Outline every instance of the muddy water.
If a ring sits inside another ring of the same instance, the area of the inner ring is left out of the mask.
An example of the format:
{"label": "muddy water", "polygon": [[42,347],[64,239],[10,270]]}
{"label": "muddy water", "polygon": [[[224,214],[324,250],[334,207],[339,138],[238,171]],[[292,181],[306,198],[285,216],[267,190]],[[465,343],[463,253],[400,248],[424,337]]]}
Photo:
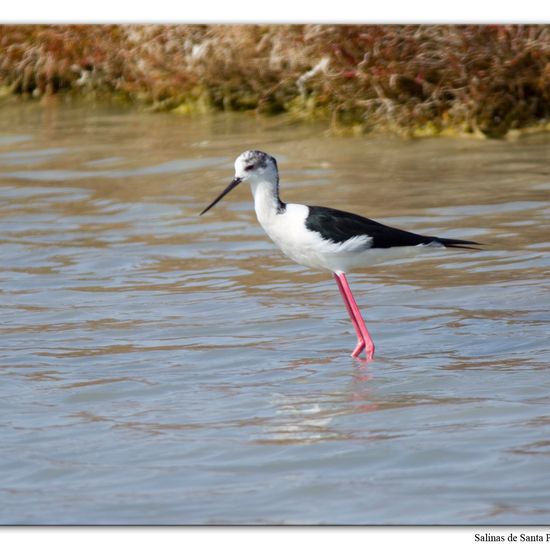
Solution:
{"label": "muddy water", "polygon": [[[315,126],[293,126],[280,119],[259,120],[245,115],[194,119],[113,109],[29,104],[0,108],[0,523],[78,524],[190,523],[393,524],[549,523],[550,517],[550,360],[548,271],[550,243],[550,137],[537,135],[517,142],[438,140],[409,141],[329,137]],[[248,190],[243,185],[203,218],[196,215],[231,179],[233,158],[248,147],[267,150],[279,159],[284,200],[335,206],[419,232],[486,242],[484,251],[437,251],[420,260],[401,259],[354,274],[349,279],[377,345],[377,360],[365,367],[349,357],[356,339],[331,276],[294,265],[276,250],[256,223]]]}

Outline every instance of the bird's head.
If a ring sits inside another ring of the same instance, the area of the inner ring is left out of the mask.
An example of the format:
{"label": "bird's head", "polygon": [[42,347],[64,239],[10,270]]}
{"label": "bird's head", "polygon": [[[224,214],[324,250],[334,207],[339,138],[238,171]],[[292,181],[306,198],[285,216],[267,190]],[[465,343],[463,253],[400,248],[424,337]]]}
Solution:
{"label": "bird's head", "polygon": [[264,152],[256,150],[249,150],[241,154],[235,161],[235,178],[244,181],[264,180],[271,181],[277,181],[278,175],[277,164],[275,158]]}
{"label": "bird's head", "polygon": [[275,186],[278,182],[278,173],[277,164],[275,158],[264,152],[256,150],[248,150],[239,155],[235,162],[235,175],[232,181],[220,195],[208,206],[201,212],[201,216],[221,200],[222,198],[243,181],[251,183],[262,181],[272,182]]}

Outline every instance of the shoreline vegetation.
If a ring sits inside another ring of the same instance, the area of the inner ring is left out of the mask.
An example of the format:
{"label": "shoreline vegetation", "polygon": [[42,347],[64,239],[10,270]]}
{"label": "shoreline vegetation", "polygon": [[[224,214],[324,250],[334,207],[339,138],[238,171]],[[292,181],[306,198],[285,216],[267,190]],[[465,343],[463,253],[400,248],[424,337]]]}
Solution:
{"label": "shoreline vegetation", "polygon": [[27,98],[49,98],[58,94],[95,101],[111,101],[184,114],[200,114],[218,111],[250,111],[264,115],[288,114],[293,120],[326,121],[331,131],[345,133],[385,132],[406,136],[463,135],[494,138],[515,137],[527,132],[550,129],[550,25],[131,25],[0,25],[0,99],[16,96]]}

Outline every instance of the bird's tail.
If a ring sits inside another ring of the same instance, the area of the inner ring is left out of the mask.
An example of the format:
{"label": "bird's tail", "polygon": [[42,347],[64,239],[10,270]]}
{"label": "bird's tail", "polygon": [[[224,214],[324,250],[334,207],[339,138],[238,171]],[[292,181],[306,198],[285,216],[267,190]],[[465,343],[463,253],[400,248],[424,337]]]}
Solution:
{"label": "bird's tail", "polygon": [[473,241],[463,240],[459,239],[441,238],[437,238],[435,241],[449,248],[457,248],[475,250],[482,250],[478,247],[483,244]]}

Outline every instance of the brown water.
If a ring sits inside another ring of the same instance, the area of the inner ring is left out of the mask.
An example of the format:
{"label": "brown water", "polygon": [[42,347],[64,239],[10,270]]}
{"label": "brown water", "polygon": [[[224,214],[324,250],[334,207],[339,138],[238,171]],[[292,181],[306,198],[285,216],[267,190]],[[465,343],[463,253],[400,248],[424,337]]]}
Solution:
{"label": "brown water", "polygon": [[[548,523],[550,519],[550,360],[548,272],[550,243],[550,136],[534,136],[517,142],[440,140],[409,141],[327,137],[319,127],[290,125],[279,119],[258,120],[246,115],[194,119],[111,109],[29,104],[0,107],[0,388],[0,523],[134,523],[209,524],[213,523],[394,524]],[[437,251],[425,258],[395,261],[349,277],[377,346],[377,360],[365,367],[349,357],[356,339],[331,276],[294,265],[274,248],[255,220],[249,192],[243,185],[203,218],[196,214],[231,180],[233,158],[247,148],[261,148],[278,157],[284,200],[344,208],[414,231],[483,241],[484,251]]]}

